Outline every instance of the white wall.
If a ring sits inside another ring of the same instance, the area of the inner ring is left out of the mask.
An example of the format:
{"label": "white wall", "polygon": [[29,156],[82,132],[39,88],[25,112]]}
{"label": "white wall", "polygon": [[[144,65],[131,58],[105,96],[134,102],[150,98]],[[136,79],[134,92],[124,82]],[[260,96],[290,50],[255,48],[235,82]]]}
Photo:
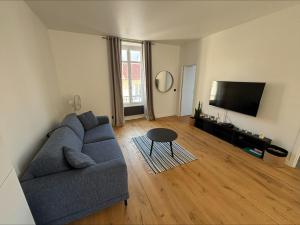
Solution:
{"label": "white wall", "polygon": [[199,40],[193,40],[180,45],[180,64],[181,68],[183,65],[191,65],[196,64],[198,63],[199,51],[199,44],[200,44]]}
{"label": "white wall", "polygon": [[292,151],[298,129],[300,125],[300,69],[299,65],[300,55],[300,6],[296,6],[235,27],[202,39],[199,56],[199,78],[197,92],[197,98],[201,100],[204,104],[204,112],[214,115],[218,113],[224,114],[224,110],[208,105],[209,96],[211,84],[213,80],[245,81],[258,81],[267,83],[262,99],[257,118],[229,111],[229,116],[234,124],[248,130],[258,133],[263,133],[267,136],[273,139],[274,144],[278,144],[290,151]]}
{"label": "white wall", "polygon": [[[111,103],[110,84],[108,64],[106,40],[102,39],[100,36],[94,35],[67,32],[63,31],[49,30],[50,40],[56,64],[60,88],[63,97],[64,105],[75,94],[79,94],[82,99],[82,107],[81,112],[92,110],[99,115],[111,115]],[[162,70],[168,70],[173,74],[175,82],[172,90],[164,94],[159,93],[154,86],[154,103],[155,113],[157,117],[176,115],[177,109],[177,92],[172,91],[174,88],[178,89],[178,76],[179,54],[179,47],[177,46],[156,43],[152,46],[153,56],[153,86],[156,74]],[[71,107],[68,107],[67,113],[71,111]]]}
{"label": "white wall", "polygon": [[[61,116],[61,107],[60,96],[55,69],[49,43],[48,34],[47,30],[38,18],[23,1],[0,1],[0,13],[1,17],[0,24],[0,98],[1,105],[0,108],[1,112],[0,133],[0,147],[9,154],[17,174],[21,173],[28,162],[33,156],[40,146],[46,134]],[[0,156],[0,164],[2,164],[2,159]]]}
{"label": "white wall", "polygon": [[[176,115],[178,111],[178,98],[179,76],[179,64],[180,48],[179,46],[163,44],[155,43],[152,47],[152,63],[153,83],[154,113],[157,118]],[[173,88],[172,86],[171,90],[165,93],[162,93],[157,90],[155,86],[155,77],[159,72],[164,70],[168,70],[173,76],[174,80]],[[172,91],[176,88],[176,92]]]}
{"label": "white wall", "polygon": [[49,33],[57,70],[60,88],[64,103],[67,107],[66,113],[71,112],[72,108],[68,104],[68,100],[73,98],[71,97],[76,94],[81,95],[82,105],[81,113],[92,109],[97,115],[111,115],[111,102],[110,85],[108,65],[107,48],[106,41],[99,36],[61,31],[49,30]]}

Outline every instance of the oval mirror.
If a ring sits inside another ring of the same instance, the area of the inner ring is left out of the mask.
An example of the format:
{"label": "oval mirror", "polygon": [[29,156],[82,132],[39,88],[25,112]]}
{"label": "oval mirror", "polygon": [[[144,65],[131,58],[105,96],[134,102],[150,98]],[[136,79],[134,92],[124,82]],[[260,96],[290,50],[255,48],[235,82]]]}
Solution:
{"label": "oval mirror", "polygon": [[155,78],[155,85],[158,91],[162,92],[163,93],[167,92],[172,88],[173,84],[173,77],[171,73],[167,71],[162,71],[158,73]]}

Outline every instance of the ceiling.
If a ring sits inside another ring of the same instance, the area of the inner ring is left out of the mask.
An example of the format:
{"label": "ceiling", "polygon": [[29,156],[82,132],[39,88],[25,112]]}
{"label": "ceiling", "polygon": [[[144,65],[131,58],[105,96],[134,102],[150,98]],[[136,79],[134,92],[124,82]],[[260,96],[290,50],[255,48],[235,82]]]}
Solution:
{"label": "ceiling", "polygon": [[114,35],[126,38],[144,40],[159,40],[163,41],[170,40],[176,43],[183,40],[196,39],[240,24],[291,6],[299,3],[299,1],[251,1],[247,0],[233,1],[148,1],[111,1],[79,0],[75,1],[69,0],[28,0],[27,3],[46,25],[50,29],[102,35]]}

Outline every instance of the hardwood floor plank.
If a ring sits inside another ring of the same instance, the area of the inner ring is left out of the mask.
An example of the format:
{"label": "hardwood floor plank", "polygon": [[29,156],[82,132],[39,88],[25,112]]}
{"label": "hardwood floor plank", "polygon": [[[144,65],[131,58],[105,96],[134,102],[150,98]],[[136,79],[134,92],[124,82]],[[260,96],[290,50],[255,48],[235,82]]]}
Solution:
{"label": "hardwood floor plank", "polygon": [[[152,122],[141,119],[126,122],[124,127],[114,129],[128,166],[129,185],[130,197],[126,208],[123,202],[75,222],[71,224],[187,224],[300,224],[300,170],[287,167],[281,168],[272,167],[262,161],[223,141],[190,125],[189,118],[167,117]],[[143,135],[150,129],[157,127],[166,127],[174,130],[179,134],[176,142],[196,156],[198,160],[192,162],[155,175],[148,172],[143,160],[131,139],[133,137]]]}

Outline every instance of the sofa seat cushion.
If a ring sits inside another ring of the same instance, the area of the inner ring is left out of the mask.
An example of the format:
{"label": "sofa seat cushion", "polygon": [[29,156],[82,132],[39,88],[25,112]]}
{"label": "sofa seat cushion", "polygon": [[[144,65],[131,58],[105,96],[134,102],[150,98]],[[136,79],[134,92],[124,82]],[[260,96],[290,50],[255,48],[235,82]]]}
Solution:
{"label": "sofa seat cushion", "polygon": [[110,139],[114,139],[115,138],[113,130],[111,125],[109,124],[103,124],[85,132],[84,141],[85,144],[90,143],[97,142]]}
{"label": "sofa seat cushion", "polygon": [[123,156],[120,148],[116,140],[114,139],[109,139],[111,140],[106,140],[104,141],[87,144],[86,143],[83,147],[82,152],[83,153],[87,155],[94,160],[97,164],[100,163],[115,159],[122,158],[123,160]]}
{"label": "sofa seat cushion", "polygon": [[84,129],[81,122],[80,121],[75,113],[70,113],[72,114],[68,114],[63,120],[61,124],[61,126],[65,126],[68,127],[73,130],[80,139],[83,140],[84,136]]}
{"label": "sofa seat cushion", "polygon": [[47,140],[41,149],[32,161],[29,166],[28,170],[32,173],[34,177],[38,177],[43,176],[54,173],[65,171],[70,169],[70,167],[64,158],[63,147],[71,148],[79,152],[81,151],[83,143],[75,133],[70,128],[66,127],[62,127],[55,130],[52,134]]}

